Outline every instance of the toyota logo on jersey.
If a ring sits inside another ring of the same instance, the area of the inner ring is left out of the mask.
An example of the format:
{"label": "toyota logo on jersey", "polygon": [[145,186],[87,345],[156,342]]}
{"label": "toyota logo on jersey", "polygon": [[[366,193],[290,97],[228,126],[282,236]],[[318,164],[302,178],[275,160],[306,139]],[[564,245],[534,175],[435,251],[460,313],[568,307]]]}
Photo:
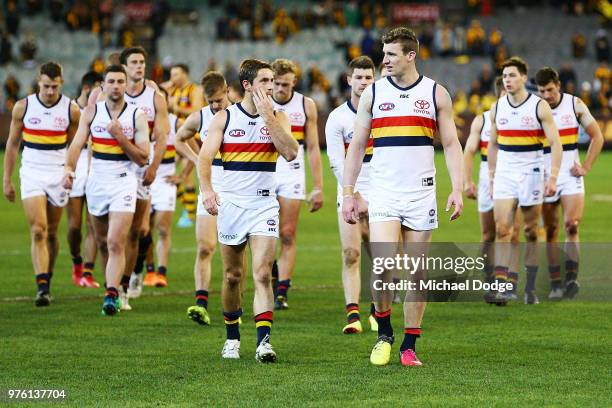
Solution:
{"label": "toyota logo on jersey", "polygon": [[245,136],[246,132],[244,130],[240,129],[233,129],[229,131],[228,135],[232,137],[240,137]]}
{"label": "toyota logo on jersey", "polygon": [[392,103],[388,102],[389,103],[383,103],[378,106],[379,110],[384,111],[389,111],[394,109],[395,107],[396,106]]}
{"label": "toyota logo on jersey", "polygon": [[419,109],[422,110],[424,110],[429,109],[430,105],[430,104],[428,101],[424,100],[418,100],[414,102],[414,106]]}
{"label": "toyota logo on jersey", "polygon": [[54,125],[57,127],[62,128],[66,128],[68,125],[68,121],[66,118],[60,117],[56,117],[54,120]]}
{"label": "toyota logo on jersey", "polygon": [[270,135],[269,130],[266,126],[260,128],[260,133],[265,136],[269,136]]}

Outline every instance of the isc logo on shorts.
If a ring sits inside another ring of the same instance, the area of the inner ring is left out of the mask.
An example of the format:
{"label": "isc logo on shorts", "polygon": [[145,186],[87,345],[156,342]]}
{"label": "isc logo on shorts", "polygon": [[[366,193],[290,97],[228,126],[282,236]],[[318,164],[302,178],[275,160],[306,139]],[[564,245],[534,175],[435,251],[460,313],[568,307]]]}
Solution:
{"label": "isc logo on shorts", "polygon": [[258,189],[257,192],[257,196],[263,196],[265,197],[270,196],[270,190],[266,189]]}
{"label": "isc logo on shorts", "polygon": [[434,181],[433,177],[428,177],[426,178],[422,178],[422,186],[425,187],[433,186],[434,185]]}

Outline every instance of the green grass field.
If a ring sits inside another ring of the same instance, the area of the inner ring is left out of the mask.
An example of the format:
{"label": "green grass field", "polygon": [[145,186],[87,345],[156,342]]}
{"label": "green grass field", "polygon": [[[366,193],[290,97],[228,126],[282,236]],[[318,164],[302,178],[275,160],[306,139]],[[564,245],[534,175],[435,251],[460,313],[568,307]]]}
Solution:
{"label": "green grass field", "polygon": [[[426,366],[414,370],[400,367],[395,346],[391,364],[381,369],[370,365],[368,356],[376,336],[373,332],[348,337],[341,334],[345,318],[340,272],[340,253],[335,204],[335,183],[324,156],[326,206],[317,214],[302,213],[298,239],[298,261],[290,296],[290,310],[275,313],[272,342],[280,358],[277,365],[260,365],[254,360],[255,336],[251,305],[252,290],[246,290],[242,330],[242,361],[221,361],[220,354],[225,334],[219,297],[220,271],[219,254],[215,256],[210,308],[213,325],[202,328],[186,318],[186,308],[194,302],[192,272],[195,249],[193,230],[174,229],[174,247],[169,268],[169,288],[148,290],[141,298],[131,302],[135,310],[110,318],[100,317],[102,291],[74,287],[70,280],[70,259],[65,241],[65,221],[61,228],[61,253],[57,263],[53,285],[54,300],[51,307],[38,309],[33,306],[35,287],[29,253],[29,236],[21,205],[0,200],[0,392],[0,406],[7,403],[7,389],[64,389],[67,395],[64,405],[78,406],[371,406],[386,403],[394,406],[612,406],[612,374],[611,303],[579,301],[541,304],[529,307],[516,302],[503,309],[475,303],[430,304],[426,313],[417,353]],[[603,154],[587,179],[587,208],[582,225],[582,242],[609,242],[612,214],[609,170],[612,166],[612,153]],[[461,219],[451,224],[443,217],[434,236],[435,241],[478,242],[479,234],[476,205],[470,200]],[[442,154],[438,154],[438,209],[442,212],[450,188]],[[395,305],[393,323],[401,340],[401,305]],[[369,306],[362,301],[362,317]],[[95,276],[103,280],[98,266]]]}

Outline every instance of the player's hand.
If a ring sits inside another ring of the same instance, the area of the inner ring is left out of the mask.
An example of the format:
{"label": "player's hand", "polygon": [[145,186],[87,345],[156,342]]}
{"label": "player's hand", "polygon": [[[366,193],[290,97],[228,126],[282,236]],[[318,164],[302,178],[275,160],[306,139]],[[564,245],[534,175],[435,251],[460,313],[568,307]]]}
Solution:
{"label": "player's hand", "polygon": [[149,165],[145,171],[144,175],[143,176],[143,184],[144,186],[148,186],[152,184],[154,182],[156,175],[157,168],[151,165]]}
{"label": "player's hand", "polygon": [[75,178],[75,173],[71,171],[69,172],[65,172],[63,177],[63,181],[62,184],[65,189],[70,190],[71,190],[73,186],[73,182]]}
{"label": "player's hand", "polygon": [[357,211],[360,218],[365,217],[368,215],[368,203],[359,192],[355,192],[354,197],[357,207]]}
{"label": "player's hand", "polygon": [[307,200],[308,208],[311,213],[317,211],[323,206],[323,202],[324,198],[322,191],[319,189],[313,189],[310,194]]}
{"label": "player's hand", "polygon": [[15,188],[14,188],[13,184],[9,181],[4,181],[3,186],[3,191],[4,195],[9,202],[15,202],[16,196]]}
{"label": "player's hand", "polygon": [[557,182],[557,178],[555,177],[549,176],[545,184],[544,193],[545,197],[550,197],[555,195],[556,194],[557,186],[556,187]]}
{"label": "player's hand", "polygon": [[209,214],[214,216],[218,215],[218,207],[220,204],[220,202],[218,194],[211,190],[203,191],[202,194],[203,204],[206,210]]}
{"label": "player's hand", "polygon": [[259,87],[261,88],[256,88],[253,94],[253,101],[257,110],[258,114],[265,118],[268,118],[274,114],[273,104],[270,98],[266,93],[263,87]]}
{"label": "player's hand", "polygon": [[165,179],[166,182],[173,185],[179,185],[181,182],[182,184],[183,178],[179,175],[173,175],[169,176],[166,176]]}
{"label": "player's hand", "polygon": [[124,136],[121,124],[117,119],[112,119],[109,123],[107,127],[107,131],[115,138],[119,137]]}
{"label": "player's hand", "polygon": [[462,194],[460,191],[452,191],[448,198],[446,207],[445,211],[448,212],[454,206],[454,210],[450,218],[451,221],[455,220],[461,215],[463,207],[463,203]]}
{"label": "player's hand", "polygon": [[572,176],[577,177],[585,176],[588,172],[579,162],[575,162],[571,169],[570,170],[570,174],[571,172]]}
{"label": "player's hand", "polygon": [[467,198],[470,199],[476,199],[476,192],[477,192],[475,184],[471,179],[469,182],[464,183],[464,194],[465,192]]}
{"label": "player's hand", "polygon": [[355,198],[347,196],[343,198],[342,211],[343,217],[345,221],[350,224],[356,224],[359,220],[359,216]]}

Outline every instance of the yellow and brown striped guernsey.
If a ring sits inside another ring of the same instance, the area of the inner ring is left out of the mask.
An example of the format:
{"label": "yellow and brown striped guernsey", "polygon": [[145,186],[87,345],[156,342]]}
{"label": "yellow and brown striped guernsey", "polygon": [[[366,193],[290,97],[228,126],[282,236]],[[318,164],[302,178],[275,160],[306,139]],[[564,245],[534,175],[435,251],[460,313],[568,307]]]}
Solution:
{"label": "yellow and brown striped guernsey", "polygon": [[[175,104],[181,108],[186,109],[192,108],[193,94],[197,88],[194,84],[190,82],[185,86],[179,89],[178,88],[173,91],[172,95],[175,99]],[[183,114],[176,112],[175,113],[181,123],[188,115]]]}

